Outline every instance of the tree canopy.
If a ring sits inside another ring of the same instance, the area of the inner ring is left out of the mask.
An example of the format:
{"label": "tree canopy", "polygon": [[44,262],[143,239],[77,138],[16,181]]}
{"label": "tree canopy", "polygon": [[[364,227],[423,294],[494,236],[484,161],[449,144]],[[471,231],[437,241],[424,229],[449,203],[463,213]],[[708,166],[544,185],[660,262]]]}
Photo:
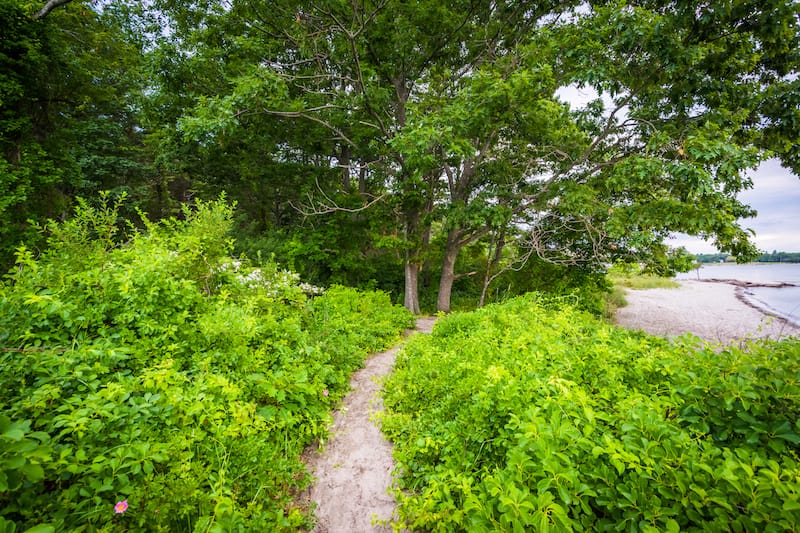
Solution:
{"label": "tree canopy", "polygon": [[[590,271],[620,259],[663,264],[670,256],[663,239],[678,231],[711,239],[721,251],[748,259],[757,253],[743,221],[754,212],[737,200],[737,193],[753,185],[745,172],[770,155],[799,172],[800,82],[797,77],[800,6],[782,0],[678,2],[421,0],[225,1],[184,2],[157,0],[148,5],[67,3],[42,14],[46,6],[5,0],[3,94],[4,202],[0,208],[6,238],[20,239],[33,212],[32,191],[56,190],[67,199],[102,188],[137,187],[139,204],[156,216],[169,213],[175,204],[225,191],[241,205],[242,227],[253,247],[303,264],[315,280],[378,284],[401,293],[407,309],[420,312],[420,288],[437,287],[436,308],[449,311],[454,284],[470,276],[485,292],[494,279],[532,258]],[[597,96],[584,106],[567,101],[563,95],[576,88]],[[42,80],[55,63],[62,74]],[[51,202],[45,216],[58,215]]]}

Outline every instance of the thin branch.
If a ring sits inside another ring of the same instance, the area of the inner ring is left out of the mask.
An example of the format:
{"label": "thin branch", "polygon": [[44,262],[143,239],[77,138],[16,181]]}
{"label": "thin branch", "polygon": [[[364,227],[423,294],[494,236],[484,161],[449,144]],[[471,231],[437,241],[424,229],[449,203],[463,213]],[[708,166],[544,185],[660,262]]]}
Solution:
{"label": "thin branch", "polygon": [[[531,228],[527,243],[529,250],[548,263],[564,265],[576,265],[589,263],[602,258],[602,249],[608,237],[605,233],[597,228],[588,217],[582,217],[578,219],[561,219],[558,224],[545,229],[541,226],[545,219],[557,219],[556,215],[547,212]],[[591,252],[587,253],[576,252],[564,246],[554,248],[548,244],[550,235],[563,235],[573,233],[588,236]]]}
{"label": "thin branch", "polygon": [[350,208],[339,206],[336,201],[329,197],[322,188],[317,179],[315,179],[316,186],[319,193],[324,199],[323,203],[315,200],[310,193],[306,194],[309,202],[307,206],[296,206],[293,202],[289,202],[290,206],[305,217],[327,214],[337,212],[357,213],[366,210],[386,198],[387,194],[378,195],[368,202],[360,207],[356,208]]}
{"label": "thin branch", "polygon": [[456,280],[476,275],[479,272],[475,271],[470,271],[472,272],[467,272],[459,274],[454,275],[453,279]]}
{"label": "thin branch", "polygon": [[600,142],[609,136],[616,128],[614,128],[617,113],[621,111],[624,107],[628,105],[633,98],[634,94],[632,91],[628,96],[621,100],[617,106],[610,114],[607,119],[604,127],[601,133],[594,139],[590,145],[578,159],[576,163],[579,164],[587,160]]}
{"label": "thin branch", "polygon": [[307,113],[337,107],[335,106],[319,106],[321,107],[311,109],[304,111],[286,111],[264,110],[263,113],[276,116],[291,118],[303,118],[318,123],[337,134],[340,139],[356,149],[358,145],[348,137],[340,129],[323,119]]}
{"label": "thin branch", "polygon": [[490,227],[484,227],[477,230],[463,230],[458,232],[458,236],[457,247],[462,248],[481,238],[490,232],[492,228]]}

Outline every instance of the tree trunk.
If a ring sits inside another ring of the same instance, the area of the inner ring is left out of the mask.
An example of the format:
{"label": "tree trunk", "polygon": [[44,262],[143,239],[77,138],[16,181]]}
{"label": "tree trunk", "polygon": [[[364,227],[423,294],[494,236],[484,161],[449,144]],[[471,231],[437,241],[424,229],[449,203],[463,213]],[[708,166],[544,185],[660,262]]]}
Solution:
{"label": "tree trunk", "polygon": [[415,315],[420,314],[418,286],[419,270],[419,266],[414,260],[410,252],[406,252],[405,269],[404,306]]}
{"label": "tree trunk", "polygon": [[444,256],[442,265],[440,281],[437,300],[437,311],[448,313],[451,309],[451,300],[452,288],[455,277],[455,265],[457,257],[461,247],[458,231],[454,229],[448,232]]}
{"label": "tree trunk", "polygon": [[366,194],[367,190],[366,178],[367,178],[367,168],[362,166],[359,171],[359,181],[358,183],[359,193],[363,198]]}
{"label": "tree trunk", "polygon": [[346,194],[351,192],[351,178],[350,169],[351,162],[350,155],[350,146],[345,143],[342,143],[338,157],[342,175],[342,185],[343,189]]}
{"label": "tree trunk", "polygon": [[479,308],[485,305],[486,298],[488,291],[489,284],[497,277],[491,274],[492,269],[500,260],[505,243],[504,232],[500,234],[495,246],[495,240],[493,239],[488,251],[487,265],[484,277],[483,285],[480,298],[478,305]]}
{"label": "tree trunk", "polygon": [[404,306],[415,315],[420,313],[419,298],[419,274],[420,270],[419,253],[422,247],[419,231],[420,214],[418,209],[414,208],[407,208],[405,215],[405,239],[409,246],[405,251],[404,280]]}

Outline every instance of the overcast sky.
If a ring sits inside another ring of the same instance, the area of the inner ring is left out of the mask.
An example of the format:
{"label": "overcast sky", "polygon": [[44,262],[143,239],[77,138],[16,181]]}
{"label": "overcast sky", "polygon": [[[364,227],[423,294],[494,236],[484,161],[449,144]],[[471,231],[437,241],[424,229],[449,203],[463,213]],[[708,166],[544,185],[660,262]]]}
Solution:
{"label": "overcast sky", "polygon": [[[740,194],[739,199],[759,212],[756,217],[741,221],[743,226],[756,232],[754,242],[760,251],[770,252],[774,250],[792,252],[800,252],[800,178],[781,166],[778,160],[772,159],[761,164],[759,168],[751,173],[754,184],[753,188]],[[584,107],[590,100],[597,98],[597,93],[591,88],[578,89],[574,86],[560,88],[556,94],[574,108]],[[717,249],[710,243],[697,238],[681,235],[667,241],[670,246],[684,246],[691,253],[717,253]],[[605,97],[607,107],[611,102]]]}

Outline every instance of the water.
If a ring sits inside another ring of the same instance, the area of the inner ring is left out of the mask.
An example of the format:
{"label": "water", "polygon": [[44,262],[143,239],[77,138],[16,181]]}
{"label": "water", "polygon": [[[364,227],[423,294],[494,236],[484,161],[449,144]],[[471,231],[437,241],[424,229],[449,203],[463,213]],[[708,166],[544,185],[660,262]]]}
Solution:
{"label": "water", "polygon": [[699,271],[677,274],[676,279],[698,279],[698,273],[700,279],[732,279],[757,283],[776,283],[780,282],[793,284],[793,287],[750,287],[743,289],[745,298],[752,304],[770,313],[785,318],[796,325],[800,325],[800,263],[781,263],[775,264],[765,263],[741,264],[704,264]]}

